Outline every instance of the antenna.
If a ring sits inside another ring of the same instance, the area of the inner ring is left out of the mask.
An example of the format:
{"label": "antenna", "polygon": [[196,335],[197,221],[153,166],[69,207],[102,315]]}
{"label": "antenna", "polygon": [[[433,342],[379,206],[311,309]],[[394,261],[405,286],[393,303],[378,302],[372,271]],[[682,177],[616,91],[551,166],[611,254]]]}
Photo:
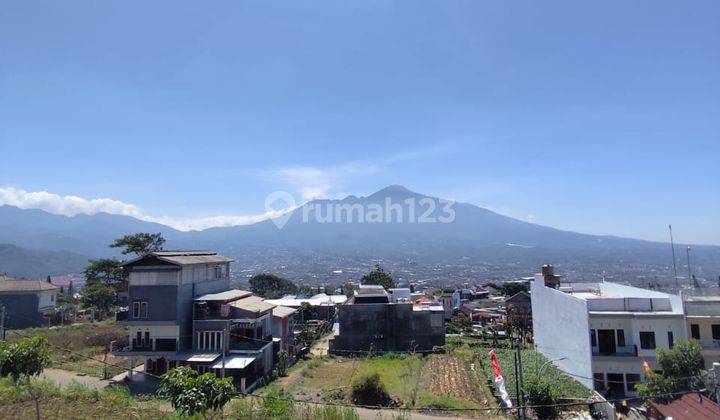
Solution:
{"label": "antenna", "polygon": [[673,237],[672,230],[672,226],[668,224],[669,228],[670,238],[672,253],[673,268],[674,272],[675,282],[676,287],[679,291],[679,286],[677,273],[676,264],[676,259],[675,255]]}
{"label": "antenna", "polygon": [[690,262],[690,246],[687,246],[686,253],[687,251],[687,262],[688,276],[688,280],[691,281],[692,281],[691,269]]}

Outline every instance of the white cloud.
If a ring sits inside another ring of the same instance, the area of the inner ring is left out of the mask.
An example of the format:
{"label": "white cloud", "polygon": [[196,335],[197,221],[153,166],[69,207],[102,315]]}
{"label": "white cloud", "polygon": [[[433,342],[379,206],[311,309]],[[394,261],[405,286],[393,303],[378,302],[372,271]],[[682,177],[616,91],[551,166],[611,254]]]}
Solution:
{"label": "white cloud", "polygon": [[379,171],[378,167],[371,164],[349,163],[347,164],[330,166],[326,167],[306,166],[298,166],[282,168],[273,171],[269,173],[269,177],[282,184],[292,187],[305,201],[320,198],[340,198],[340,190],[344,185],[344,181],[350,177],[356,175],[373,173]]}
{"label": "white cloud", "polygon": [[270,218],[277,217],[293,209],[270,210],[258,215],[225,215],[195,218],[180,218],[164,216],[153,216],[144,214],[138,206],[120,201],[106,198],[90,199],[69,195],[63,196],[45,191],[31,192],[11,187],[0,187],[0,205],[9,205],[24,209],[39,209],[54,214],[69,216],[74,216],[80,214],[92,215],[102,213],[130,216],[141,220],[163,224],[182,231],[195,230],[200,230],[212,227],[220,227],[251,224]]}

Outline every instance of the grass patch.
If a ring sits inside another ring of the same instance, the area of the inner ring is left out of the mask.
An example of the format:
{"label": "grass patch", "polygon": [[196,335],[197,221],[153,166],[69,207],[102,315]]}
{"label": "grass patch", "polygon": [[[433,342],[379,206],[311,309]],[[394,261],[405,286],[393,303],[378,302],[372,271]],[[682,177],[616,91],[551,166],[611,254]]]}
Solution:
{"label": "grass patch", "polygon": [[[7,340],[11,342],[17,342],[28,336],[41,336],[47,339],[51,347],[52,352],[51,359],[51,367],[82,373],[92,376],[101,378],[104,370],[103,362],[99,362],[106,347],[111,341],[125,338],[127,333],[124,328],[110,320],[101,322],[78,324],[68,326],[48,328],[32,328],[7,332]],[[108,361],[107,371],[109,376],[113,376],[123,372],[127,363],[124,358],[118,358],[108,355]],[[61,348],[71,350],[72,352],[61,350]],[[87,357],[95,358],[99,360],[92,360]]]}

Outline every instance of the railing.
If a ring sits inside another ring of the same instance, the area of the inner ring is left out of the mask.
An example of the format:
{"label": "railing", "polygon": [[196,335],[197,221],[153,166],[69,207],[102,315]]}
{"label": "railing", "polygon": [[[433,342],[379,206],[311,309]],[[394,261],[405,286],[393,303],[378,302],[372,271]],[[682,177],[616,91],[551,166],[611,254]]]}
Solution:
{"label": "railing", "polygon": [[702,340],[697,340],[700,345],[703,349],[716,349],[720,350],[720,339],[700,339]]}
{"label": "railing", "polygon": [[121,352],[129,353],[134,352],[175,352],[178,348],[177,338],[170,338],[154,337],[149,340],[133,338],[130,342],[132,345],[131,347],[127,339],[123,339],[112,341],[110,344],[110,348],[112,352],[120,353]]}
{"label": "railing", "polygon": [[613,352],[601,352],[598,346],[592,346],[592,352],[593,356],[619,356],[630,357],[637,356],[638,354],[636,345],[628,345],[624,346],[616,346],[615,351]]}
{"label": "railing", "polygon": [[263,340],[257,339],[247,339],[239,337],[231,337],[228,348],[232,351],[232,350],[241,351],[255,351],[260,350],[268,344],[272,342],[272,338]]}

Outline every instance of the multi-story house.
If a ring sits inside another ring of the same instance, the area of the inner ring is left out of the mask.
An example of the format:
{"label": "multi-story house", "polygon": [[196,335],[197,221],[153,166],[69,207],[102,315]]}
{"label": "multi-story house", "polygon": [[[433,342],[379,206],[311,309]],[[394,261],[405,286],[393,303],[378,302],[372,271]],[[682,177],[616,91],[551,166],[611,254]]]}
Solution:
{"label": "multi-story house", "polygon": [[49,318],[55,314],[56,298],[59,288],[49,282],[38,280],[16,280],[0,275],[0,304],[5,310],[5,328],[16,329],[31,327],[47,326]]}
{"label": "multi-story house", "polygon": [[294,340],[295,315],[298,309],[281,306],[276,306],[272,312],[273,318],[272,325],[273,339],[277,342],[278,346],[277,350],[284,350],[290,358],[294,358],[295,355]]}
{"label": "multi-story house", "polygon": [[702,354],[706,368],[712,367],[713,362],[720,362],[720,297],[716,296],[694,296],[685,298],[684,302],[687,330],[690,338],[697,340],[702,348]]}
{"label": "multi-story house", "polygon": [[647,362],[652,369],[658,369],[656,350],[660,348],[672,348],[675,340],[686,339],[686,331],[682,300],[677,296],[608,282],[592,283],[558,283],[552,276],[546,284],[544,275],[539,273],[531,285],[534,341],[537,349],[566,372],[582,383],[615,397],[635,394],[634,385],[644,378],[643,361]]}
{"label": "multi-story house", "polygon": [[251,387],[257,379],[272,369],[272,310],[275,306],[246,291],[229,290],[229,264],[233,261],[214,252],[200,251],[160,251],[146,254],[123,264],[129,273],[128,292],[129,311],[117,313],[117,321],[127,326],[128,342],[113,346],[115,355],[128,357],[130,367],[134,366],[134,358],[144,358],[146,372],[161,374],[177,366],[188,365],[202,372],[211,370],[221,375],[232,376],[243,391]]}
{"label": "multi-story house", "polygon": [[460,290],[453,288],[446,288],[442,290],[441,300],[444,309],[445,319],[450,320],[455,313],[460,309]]}
{"label": "multi-story house", "polygon": [[416,305],[410,302],[390,303],[388,294],[381,286],[371,285],[362,285],[348,302],[339,308],[339,332],[330,341],[329,352],[339,355],[414,351],[420,353],[432,352],[436,346],[443,346],[445,342],[444,311],[441,305],[430,306]]}

